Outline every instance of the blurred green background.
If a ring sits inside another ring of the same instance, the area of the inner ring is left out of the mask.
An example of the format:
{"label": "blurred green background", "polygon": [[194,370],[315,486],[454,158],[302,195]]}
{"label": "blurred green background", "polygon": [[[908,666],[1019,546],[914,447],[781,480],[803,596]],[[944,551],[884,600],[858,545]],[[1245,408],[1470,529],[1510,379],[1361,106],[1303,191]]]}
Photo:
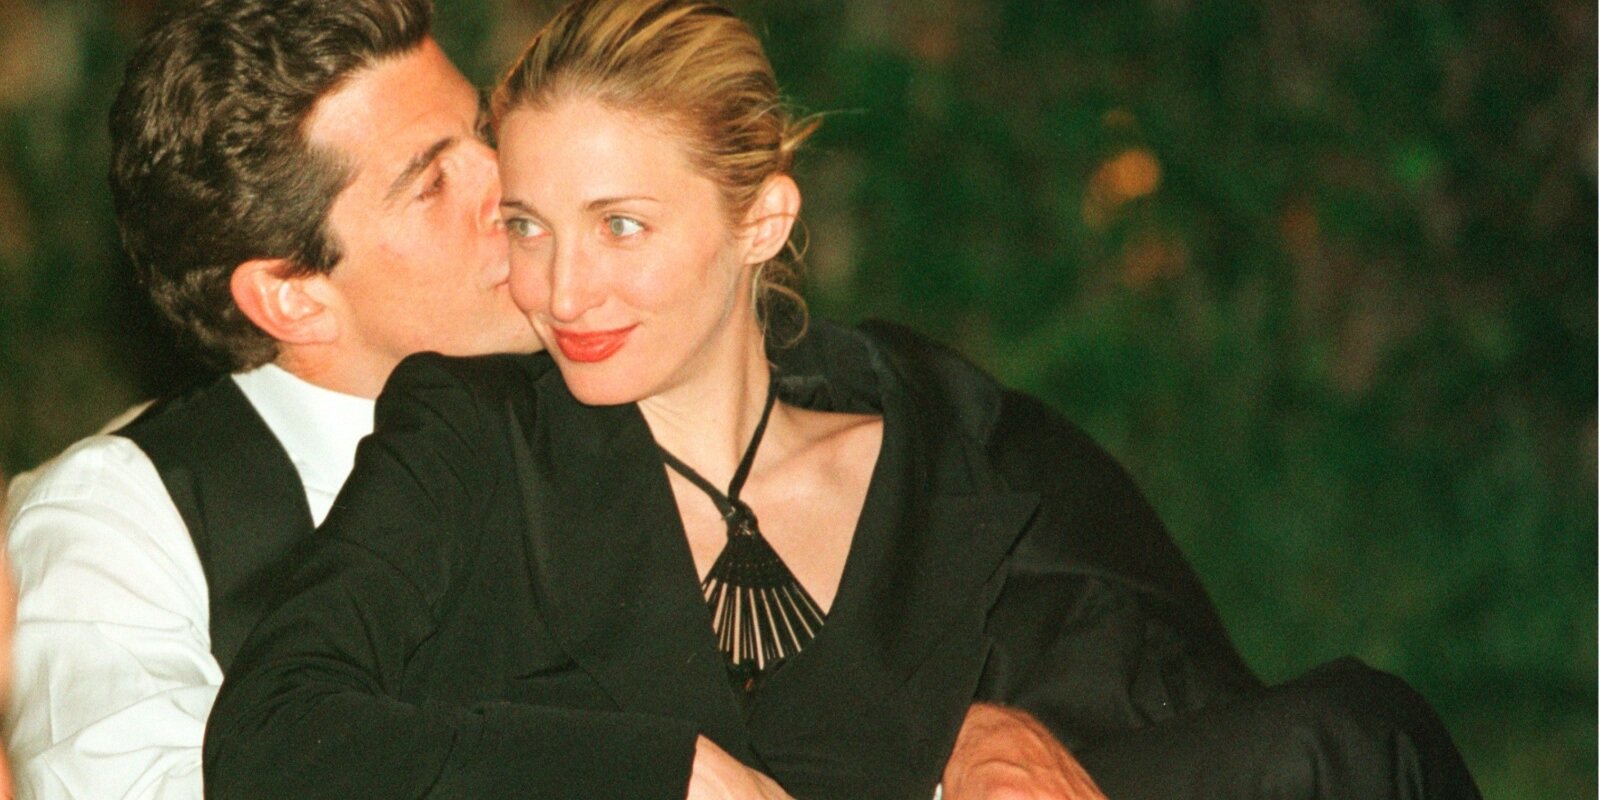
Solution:
{"label": "blurred green background", "polygon": [[[824,316],[897,318],[957,347],[1011,383],[1042,396],[1088,429],[1132,470],[1205,580],[1248,660],[1270,681],[1347,652],[1406,677],[1440,709],[1489,798],[1567,798],[1596,796],[1596,17],[1593,3],[1300,0],[1135,0],[1118,4],[1021,0],[750,0],[737,5],[764,35],[783,84],[801,108],[832,112],[802,165],[812,309]],[[34,465],[133,402],[183,381],[194,369],[155,321],[117,252],[106,187],[105,115],[131,42],[161,3],[96,0],[0,0],[0,463],[9,473]],[[539,0],[439,0],[439,38],[468,73],[486,84],[550,8]]]}

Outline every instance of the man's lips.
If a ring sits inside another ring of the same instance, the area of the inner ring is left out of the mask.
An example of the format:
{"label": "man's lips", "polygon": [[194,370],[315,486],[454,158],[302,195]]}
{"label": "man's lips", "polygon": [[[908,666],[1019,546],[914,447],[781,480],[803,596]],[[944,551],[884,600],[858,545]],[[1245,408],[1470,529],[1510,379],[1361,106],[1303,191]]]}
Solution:
{"label": "man's lips", "polygon": [[605,331],[583,332],[552,329],[557,345],[567,359],[575,362],[590,363],[602,361],[614,354],[626,343],[627,338],[638,325]]}

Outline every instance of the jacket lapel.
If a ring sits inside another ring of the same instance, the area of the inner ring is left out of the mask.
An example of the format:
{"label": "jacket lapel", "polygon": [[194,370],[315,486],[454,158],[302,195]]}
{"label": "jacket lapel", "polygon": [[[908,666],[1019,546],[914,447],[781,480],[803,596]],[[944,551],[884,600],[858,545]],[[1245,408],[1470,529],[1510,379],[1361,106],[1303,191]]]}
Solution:
{"label": "jacket lapel", "polygon": [[511,410],[514,451],[525,516],[535,590],[551,632],[577,664],[605,688],[621,710],[695,720],[729,752],[748,751],[747,736],[712,639],[708,612],[698,593],[695,569],[653,438],[635,406],[583,407],[570,395],[554,371],[539,382],[533,423],[526,427]]}
{"label": "jacket lapel", "polygon": [[[937,774],[979,680],[986,652],[982,631],[986,612],[998,591],[999,566],[1037,509],[1038,495],[1006,491],[987,471],[987,461],[943,419],[887,386],[881,394],[885,423],[883,446],[838,594],[821,634],[803,653],[773,676],[750,709],[750,732],[756,746],[797,792],[813,780],[815,788],[898,786]],[[868,760],[877,765],[873,773],[854,774]],[[892,777],[881,773],[887,763],[903,773]]]}
{"label": "jacket lapel", "polygon": [[[815,646],[819,686],[852,687],[850,695],[871,686],[880,696],[901,686],[938,642],[962,624],[980,622],[987,607],[984,590],[1037,507],[1037,495],[996,491],[945,493],[923,489],[910,480],[898,481],[900,491],[893,491],[886,479],[875,484],[830,616]],[[793,706],[777,696],[782,683],[775,679],[761,706]],[[883,463],[885,469],[901,469],[910,465]]]}
{"label": "jacket lapel", "polygon": [[[822,410],[875,411],[884,415],[884,440],[836,600],[818,644],[856,650],[817,658],[828,670],[848,668],[869,674],[850,677],[889,688],[901,684],[958,618],[980,619],[989,604],[982,592],[1038,507],[1038,494],[1011,492],[996,474],[974,435],[974,423],[963,415],[998,404],[989,381],[959,377],[972,368],[952,369],[940,349],[890,330],[869,327],[853,332],[819,321],[799,346],[772,354],[783,372],[786,400]],[[775,699],[761,705],[783,705]]]}

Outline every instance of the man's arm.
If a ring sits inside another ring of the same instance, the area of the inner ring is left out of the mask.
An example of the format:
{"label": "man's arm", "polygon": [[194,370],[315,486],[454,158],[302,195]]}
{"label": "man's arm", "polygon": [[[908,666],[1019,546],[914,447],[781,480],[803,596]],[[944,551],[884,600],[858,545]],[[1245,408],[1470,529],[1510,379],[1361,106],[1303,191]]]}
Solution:
{"label": "man's arm", "polygon": [[9,705],[8,748],[15,768],[18,796],[26,798],[110,797],[195,798],[201,797],[200,751],[206,718],[222,677],[209,649],[206,581],[185,527],[153,467],[134,444],[117,436],[86,439],[40,470],[25,495],[13,494],[7,546],[20,590],[14,646],[15,683]]}

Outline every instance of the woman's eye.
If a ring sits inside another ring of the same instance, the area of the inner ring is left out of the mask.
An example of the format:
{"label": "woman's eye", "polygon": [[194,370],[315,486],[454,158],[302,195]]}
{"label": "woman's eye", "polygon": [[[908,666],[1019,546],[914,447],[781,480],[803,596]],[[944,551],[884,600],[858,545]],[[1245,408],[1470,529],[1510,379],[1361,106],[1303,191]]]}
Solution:
{"label": "woman's eye", "polygon": [[606,219],[607,230],[610,234],[617,237],[628,237],[643,232],[645,226],[637,220],[622,216],[613,216]]}
{"label": "woman's eye", "polygon": [[543,227],[533,220],[523,217],[513,217],[505,220],[505,225],[508,235],[514,239],[530,239],[540,236],[543,232]]}

